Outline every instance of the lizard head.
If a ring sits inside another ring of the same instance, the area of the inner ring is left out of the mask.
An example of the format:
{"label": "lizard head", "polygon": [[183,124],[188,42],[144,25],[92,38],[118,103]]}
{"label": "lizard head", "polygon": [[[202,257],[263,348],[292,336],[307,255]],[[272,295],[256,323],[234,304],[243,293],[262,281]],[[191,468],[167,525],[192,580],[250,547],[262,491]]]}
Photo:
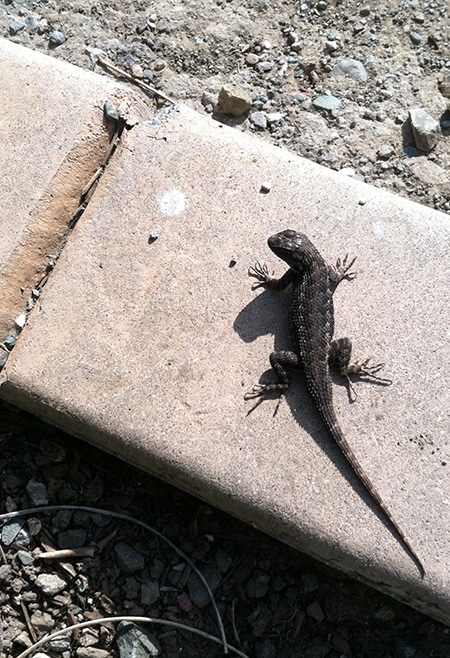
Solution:
{"label": "lizard head", "polygon": [[304,234],[288,229],[273,235],[268,240],[268,244],[270,248],[276,255],[287,263],[293,270],[303,269],[310,264],[317,251],[313,244]]}

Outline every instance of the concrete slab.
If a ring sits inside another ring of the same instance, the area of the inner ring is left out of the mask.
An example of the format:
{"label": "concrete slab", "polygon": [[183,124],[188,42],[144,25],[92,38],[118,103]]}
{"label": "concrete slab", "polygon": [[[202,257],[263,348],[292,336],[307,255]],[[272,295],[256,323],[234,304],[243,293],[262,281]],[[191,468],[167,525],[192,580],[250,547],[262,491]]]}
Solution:
{"label": "concrete slab", "polygon": [[[305,552],[443,620],[450,621],[449,392],[448,310],[442,303],[448,291],[450,223],[448,217],[352,180],[181,107],[166,111],[153,122],[143,122],[127,133],[62,255],[4,371],[0,396],[240,517]],[[266,237],[287,227],[305,231],[329,261],[347,252],[358,256],[356,280],[341,284],[336,294],[337,336],[352,336],[356,357],[385,360],[392,387],[357,383],[358,401],[350,405],[344,385],[335,385],[335,406],[348,440],[425,565],[426,578],[421,582],[417,569],[391,533],[324,429],[298,376],[274,417],[275,401],[266,401],[249,417],[243,395],[267,368],[269,351],[287,346],[287,295],[252,290],[246,269],[256,260],[267,261],[280,273],[285,269],[266,248]],[[261,185],[270,180],[270,193],[262,193]]]}
{"label": "concrete slab", "polygon": [[88,73],[78,68],[0,39],[0,87],[2,91],[2,101],[0,105],[0,123],[3,137],[0,152],[0,166],[3,182],[0,188],[0,300],[0,336],[2,340],[10,330],[17,315],[23,311],[31,290],[45,269],[47,256],[58,249],[72,213],[77,209],[83,189],[101,163],[108,149],[114,126],[103,118],[103,105],[107,99],[119,106],[130,102],[148,117],[150,113],[135,93],[125,86],[101,76]]}

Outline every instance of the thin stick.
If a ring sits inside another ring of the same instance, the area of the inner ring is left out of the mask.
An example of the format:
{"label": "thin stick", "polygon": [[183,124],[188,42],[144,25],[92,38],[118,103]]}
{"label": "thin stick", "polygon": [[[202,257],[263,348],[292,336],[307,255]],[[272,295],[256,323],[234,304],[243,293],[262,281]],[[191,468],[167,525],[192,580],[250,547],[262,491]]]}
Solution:
{"label": "thin stick", "polygon": [[104,67],[108,68],[118,75],[119,75],[133,82],[142,88],[164,99],[172,104],[176,104],[176,101],[171,98],[155,88],[145,83],[138,79],[134,78],[130,75],[121,69],[109,62],[100,55],[97,55],[98,60]]}

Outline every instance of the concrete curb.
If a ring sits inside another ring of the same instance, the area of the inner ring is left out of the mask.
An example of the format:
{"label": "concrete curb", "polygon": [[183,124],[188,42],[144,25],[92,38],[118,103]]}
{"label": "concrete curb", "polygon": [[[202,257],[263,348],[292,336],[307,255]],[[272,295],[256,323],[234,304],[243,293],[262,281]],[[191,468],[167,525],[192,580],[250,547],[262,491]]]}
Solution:
{"label": "concrete curb", "polygon": [[[288,543],[441,620],[450,621],[448,577],[450,552],[448,499],[450,487],[443,456],[448,453],[449,363],[446,337],[448,323],[441,305],[449,284],[441,264],[447,260],[450,231],[448,217],[330,171],[181,107],[165,110],[127,132],[73,233],[3,372],[0,396],[240,517]],[[267,402],[247,418],[243,395],[267,368],[271,349],[288,347],[286,296],[251,290],[247,269],[257,258],[283,270],[265,246],[267,236],[286,227],[304,230],[329,260],[342,253],[358,254],[358,278],[337,292],[337,336],[349,334],[354,339],[356,356],[372,355],[384,361],[395,385],[387,389],[358,383],[358,403],[349,406],[344,386],[335,386],[335,406],[352,447],[426,566],[426,579],[421,582],[414,565],[390,532],[327,435],[299,379],[295,382],[274,418],[274,403]],[[425,435],[433,441],[433,450],[420,440]],[[263,182],[271,180],[270,193],[263,193]]]}

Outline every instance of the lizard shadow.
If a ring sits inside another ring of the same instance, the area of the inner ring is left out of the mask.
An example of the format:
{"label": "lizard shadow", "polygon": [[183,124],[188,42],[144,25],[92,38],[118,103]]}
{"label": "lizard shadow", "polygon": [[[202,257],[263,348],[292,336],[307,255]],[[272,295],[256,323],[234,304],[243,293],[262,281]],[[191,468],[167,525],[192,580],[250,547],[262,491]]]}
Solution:
{"label": "lizard shadow", "polygon": [[[384,515],[379,509],[328,432],[307,389],[302,370],[291,370],[292,384],[282,398],[281,404],[287,403],[293,417],[298,424],[317,444],[351,486],[365,502],[388,530],[392,531]],[[264,290],[239,312],[233,324],[233,328],[243,341],[247,343],[254,342],[258,337],[268,334],[274,334],[274,347],[269,351],[294,350],[294,344],[289,332],[288,321],[290,298],[290,290],[274,293]],[[275,406],[272,410],[273,415],[277,414],[279,395],[269,392],[256,412],[262,413],[272,402]],[[255,372],[255,384],[259,374],[259,383],[276,382],[276,377],[270,365],[263,373]],[[345,385],[345,379],[331,368],[330,373],[334,385]],[[360,379],[366,383],[379,385],[380,382]],[[266,355],[268,363],[270,352]],[[349,400],[352,405],[356,400]]]}

